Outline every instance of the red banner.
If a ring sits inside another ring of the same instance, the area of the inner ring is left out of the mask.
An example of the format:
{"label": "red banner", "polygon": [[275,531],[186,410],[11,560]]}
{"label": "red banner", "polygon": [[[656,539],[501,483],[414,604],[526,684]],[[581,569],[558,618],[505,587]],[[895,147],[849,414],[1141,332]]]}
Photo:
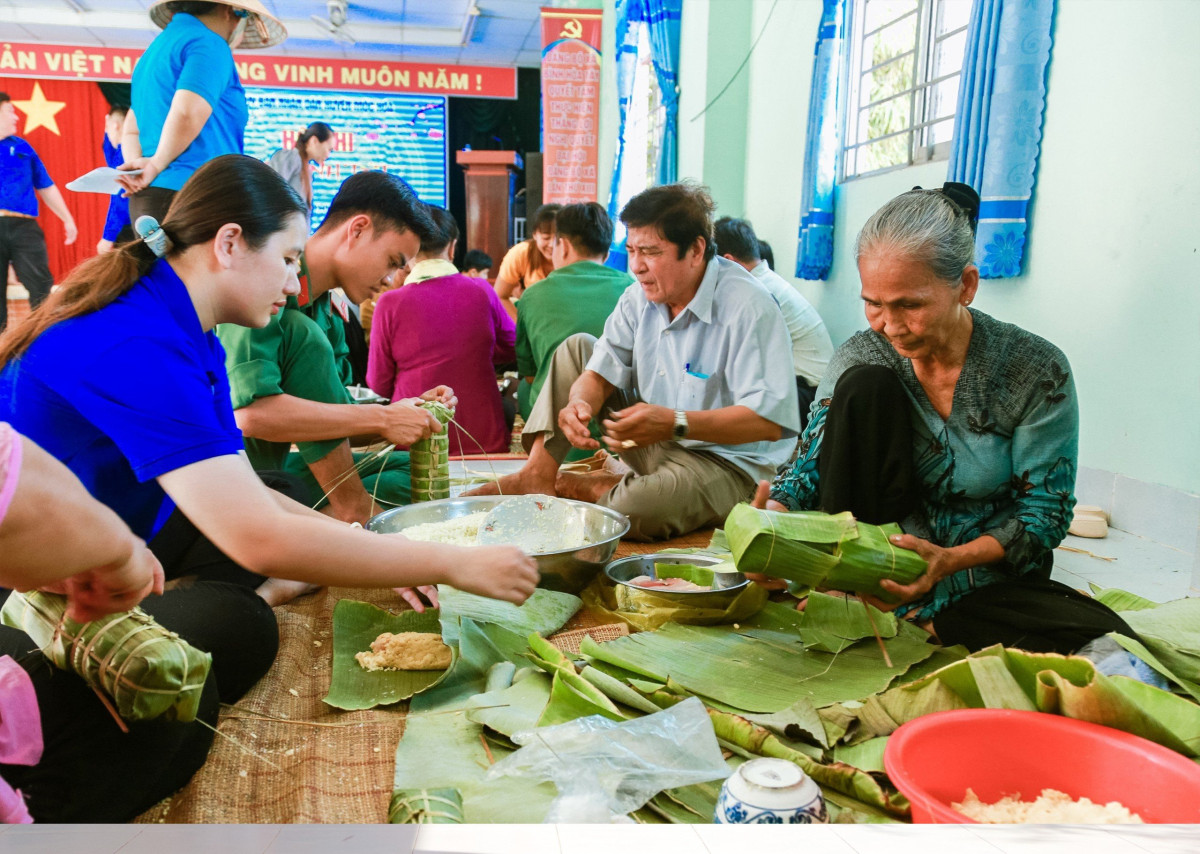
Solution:
{"label": "red banner", "polygon": [[110,107],[95,82],[15,79],[0,76],[0,90],[7,93],[16,107],[19,121],[16,133],[33,147],[60,191],[78,226],[78,238],[71,246],[64,245],[65,232],[59,218],[39,198],[39,222],[45,233],[51,271],[56,282],[83,260],[95,254],[107,214],[109,197],[101,194],[71,192],[65,189],[66,183],[97,167],[105,165],[102,147],[105,115]]}
{"label": "red banner", "polygon": [[602,10],[542,8],[543,53],[542,58],[543,140],[543,202],[565,204],[598,201],[598,116],[600,83]]}
{"label": "red banner", "polygon": [[[255,52],[234,54],[242,85],[286,88],[409,93],[512,99],[516,99],[516,68],[347,60],[264,55]],[[128,81],[143,50],[65,45],[31,44],[5,42],[0,47],[0,75],[44,79]]]}

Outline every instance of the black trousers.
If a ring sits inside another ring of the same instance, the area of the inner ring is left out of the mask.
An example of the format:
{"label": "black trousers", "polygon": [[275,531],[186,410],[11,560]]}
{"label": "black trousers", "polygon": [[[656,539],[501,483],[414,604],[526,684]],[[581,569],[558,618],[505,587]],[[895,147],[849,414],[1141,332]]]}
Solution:
{"label": "black trousers", "polygon": [[139,216],[146,215],[152,216],[161,224],[165,219],[167,211],[177,191],[158,187],[147,187],[136,194],[129,196],[129,210],[131,224],[135,224]]}
{"label": "black trousers", "polygon": [[[897,375],[883,366],[855,366],[840,376],[826,417],[825,432],[818,462],[820,507],[828,513],[850,510],[858,520],[873,524],[902,521],[919,509],[921,485],[917,481],[912,455],[911,403]],[[1034,652],[1072,653],[1093,639],[1114,630],[1135,638],[1133,630],[1110,608],[1049,577],[1054,556],[1050,552],[1040,568],[1012,580],[984,586],[953,603],[934,617],[933,626],[940,641],[947,645],[962,644],[973,652],[997,643]]]}
{"label": "black trousers", "polygon": [[[11,263],[19,280],[29,293],[31,308],[36,308],[49,295],[53,282],[50,270],[44,234],[36,219],[0,215],[0,281],[7,287],[8,268]],[[0,331],[5,328],[7,321],[7,300],[0,300]]]}
{"label": "black trousers", "polygon": [[809,421],[809,411],[815,396],[816,386],[811,386],[805,378],[798,375],[794,378],[796,383],[800,420],[800,432],[802,433],[807,426]]}
{"label": "black trousers", "polygon": [[[212,730],[198,722],[184,723],[159,719],[129,724],[129,734],[123,733],[93,691],[77,675],[55,669],[22,631],[0,626],[0,655],[11,655],[30,675],[37,694],[45,747],[41,761],[35,767],[0,765],[0,776],[24,794],[32,816],[39,822],[125,822],[186,784],[204,762],[213,739]],[[149,544],[169,579],[180,582],[161,596],[149,596],[140,607],[192,645],[213,655],[212,667],[202,695],[198,719],[215,728],[220,704],[236,702],[269,670],[278,649],[278,630],[273,610],[253,591],[265,579],[240,567],[213,545],[178,509]],[[260,474],[268,485],[291,496],[308,494],[302,482],[287,475]],[[1,602],[9,591],[0,591]]]}

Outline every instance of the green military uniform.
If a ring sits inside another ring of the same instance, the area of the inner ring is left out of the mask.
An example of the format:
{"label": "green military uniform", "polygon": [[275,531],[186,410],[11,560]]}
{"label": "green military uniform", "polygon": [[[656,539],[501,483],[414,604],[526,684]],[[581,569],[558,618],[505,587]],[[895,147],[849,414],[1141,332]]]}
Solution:
{"label": "green military uniform", "polygon": [[[548,375],[554,352],[565,339],[577,333],[587,333],[599,338],[603,333],[605,323],[623,292],[634,280],[629,274],[591,261],[579,261],[558,269],[524,292],[518,304],[516,351],[519,373],[521,377],[519,411],[526,420]],[[570,461],[589,457],[592,453],[573,448],[565,460]],[[599,428],[593,420],[592,429],[593,438],[599,439]],[[528,376],[535,377],[532,386],[523,380]]]}
{"label": "green military uniform", "polygon": [[[264,328],[256,329],[221,323],[216,330],[225,350],[233,407],[237,410],[260,398],[283,394],[328,404],[353,404],[346,387],[353,381],[343,321],[329,291],[310,303],[308,299],[308,268],[302,258],[300,271],[301,297],[289,297],[286,306]],[[291,451],[291,444],[244,437],[248,457],[256,471],[281,470],[297,475],[309,485],[317,507],[325,505],[321,489],[306,464],[321,460],[342,443],[340,439],[297,443],[298,453]],[[395,452],[359,471],[365,487],[382,504],[408,504],[410,488],[408,453]],[[354,454],[356,464],[371,455]]]}

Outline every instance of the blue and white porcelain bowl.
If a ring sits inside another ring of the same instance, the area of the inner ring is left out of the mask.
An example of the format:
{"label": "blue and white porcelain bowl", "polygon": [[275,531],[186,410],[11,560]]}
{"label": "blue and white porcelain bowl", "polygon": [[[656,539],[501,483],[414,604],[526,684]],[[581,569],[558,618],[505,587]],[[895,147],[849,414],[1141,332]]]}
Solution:
{"label": "blue and white porcelain bowl", "polygon": [[817,784],[793,763],[781,759],[761,758],[746,762],[724,783],[716,805],[714,823],[737,824],[763,823],[768,824],[800,824],[827,823],[829,819],[824,799]]}

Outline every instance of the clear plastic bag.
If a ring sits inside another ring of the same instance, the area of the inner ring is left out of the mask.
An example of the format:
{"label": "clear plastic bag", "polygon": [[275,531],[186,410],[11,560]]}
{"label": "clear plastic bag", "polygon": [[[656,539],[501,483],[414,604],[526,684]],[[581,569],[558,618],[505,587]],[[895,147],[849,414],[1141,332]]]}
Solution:
{"label": "clear plastic bag", "polygon": [[701,702],[693,697],[661,712],[621,723],[599,716],[590,716],[562,724],[514,734],[513,738],[522,748],[489,768],[488,779],[510,776],[553,781],[559,793],[544,821],[548,823],[607,823],[639,808],[661,790],[728,777],[730,771],[723,758],[709,716]]}

